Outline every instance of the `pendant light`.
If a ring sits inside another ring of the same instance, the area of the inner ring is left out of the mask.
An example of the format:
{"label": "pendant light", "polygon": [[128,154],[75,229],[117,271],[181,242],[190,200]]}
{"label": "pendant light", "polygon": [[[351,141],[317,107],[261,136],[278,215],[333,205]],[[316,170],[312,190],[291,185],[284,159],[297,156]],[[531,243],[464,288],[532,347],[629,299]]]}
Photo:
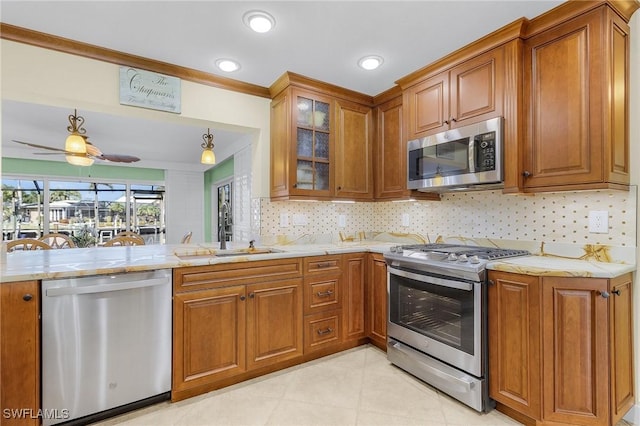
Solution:
{"label": "pendant light", "polygon": [[81,166],[88,166],[93,164],[93,159],[86,157],[87,150],[86,141],[86,130],[82,127],[84,123],[84,118],[77,115],[77,110],[74,108],[74,113],[68,116],[70,124],[67,129],[70,133],[65,142],[65,151],[78,155],[66,155],[66,159],[69,164]]}
{"label": "pendant light", "polygon": [[204,141],[201,145],[203,151],[201,157],[201,164],[215,164],[216,162],[215,154],[213,151],[214,146],[213,141],[214,136],[210,133],[210,129],[208,127],[207,133],[202,136]]}

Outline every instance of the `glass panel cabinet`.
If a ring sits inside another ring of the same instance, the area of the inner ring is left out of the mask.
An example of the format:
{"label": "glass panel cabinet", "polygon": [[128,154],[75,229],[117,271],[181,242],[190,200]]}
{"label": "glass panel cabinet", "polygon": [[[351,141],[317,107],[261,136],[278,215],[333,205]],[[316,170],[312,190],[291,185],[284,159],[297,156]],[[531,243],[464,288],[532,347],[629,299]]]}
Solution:
{"label": "glass panel cabinet", "polygon": [[330,119],[330,104],[302,96],[296,96],[296,143],[297,147],[296,172],[297,181],[294,185],[296,189],[305,190],[321,190],[328,191],[329,187]]}

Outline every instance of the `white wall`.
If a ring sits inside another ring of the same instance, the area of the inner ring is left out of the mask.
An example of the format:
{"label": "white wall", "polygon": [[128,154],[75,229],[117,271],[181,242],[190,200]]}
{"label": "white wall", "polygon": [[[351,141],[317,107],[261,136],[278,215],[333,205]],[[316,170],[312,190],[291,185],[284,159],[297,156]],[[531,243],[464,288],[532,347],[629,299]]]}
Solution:
{"label": "white wall", "polygon": [[112,64],[5,40],[0,40],[2,99],[63,107],[71,109],[92,110],[115,115],[178,121],[203,120],[254,130],[252,137],[253,161],[252,165],[253,175],[252,187],[256,196],[269,196],[269,163],[262,160],[269,157],[269,136],[270,116],[269,99],[235,92],[186,81],[182,81],[182,111],[180,115],[140,108],[133,108],[119,104],[119,65]]}

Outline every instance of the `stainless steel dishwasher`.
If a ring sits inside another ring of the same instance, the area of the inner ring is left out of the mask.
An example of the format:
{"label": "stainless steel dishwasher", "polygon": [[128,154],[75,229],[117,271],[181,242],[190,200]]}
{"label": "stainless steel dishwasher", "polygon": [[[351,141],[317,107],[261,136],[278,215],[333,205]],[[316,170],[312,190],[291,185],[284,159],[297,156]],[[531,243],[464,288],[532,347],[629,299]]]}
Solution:
{"label": "stainless steel dishwasher", "polygon": [[108,414],[115,414],[169,397],[171,382],[172,295],[170,270],[153,271],[42,281],[42,412],[64,414],[42,419],[45,426],[80,418],[84,421],[103,418]]}

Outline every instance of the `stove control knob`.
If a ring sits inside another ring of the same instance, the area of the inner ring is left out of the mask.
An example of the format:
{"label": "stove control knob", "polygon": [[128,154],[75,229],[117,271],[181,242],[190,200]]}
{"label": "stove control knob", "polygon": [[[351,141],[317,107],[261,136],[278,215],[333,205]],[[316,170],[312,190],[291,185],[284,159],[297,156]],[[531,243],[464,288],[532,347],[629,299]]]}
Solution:
{"label": "stove control knob", "polygon": [[391,246],[389,250],[391,251],[389,252],[395,253],[397,250],[397,246]]}
{"label": "stove control knob", "polygon": [[456,254],[455,253],[451,253],[447,256],[447,260],[450,261],[456,261],[458,258]]}
{"label": "stove control knob", "polygon": [[480,260],[478,256],[476,255],[474,255],[469,258],[469,262],[473,264],[477,264],[480,263]]}
{"label": "stove control knob", "polygon": [[460,254],[462,255],[458,256],[458,262],[467,262],[468,259],[466,255],[464,254]]}

